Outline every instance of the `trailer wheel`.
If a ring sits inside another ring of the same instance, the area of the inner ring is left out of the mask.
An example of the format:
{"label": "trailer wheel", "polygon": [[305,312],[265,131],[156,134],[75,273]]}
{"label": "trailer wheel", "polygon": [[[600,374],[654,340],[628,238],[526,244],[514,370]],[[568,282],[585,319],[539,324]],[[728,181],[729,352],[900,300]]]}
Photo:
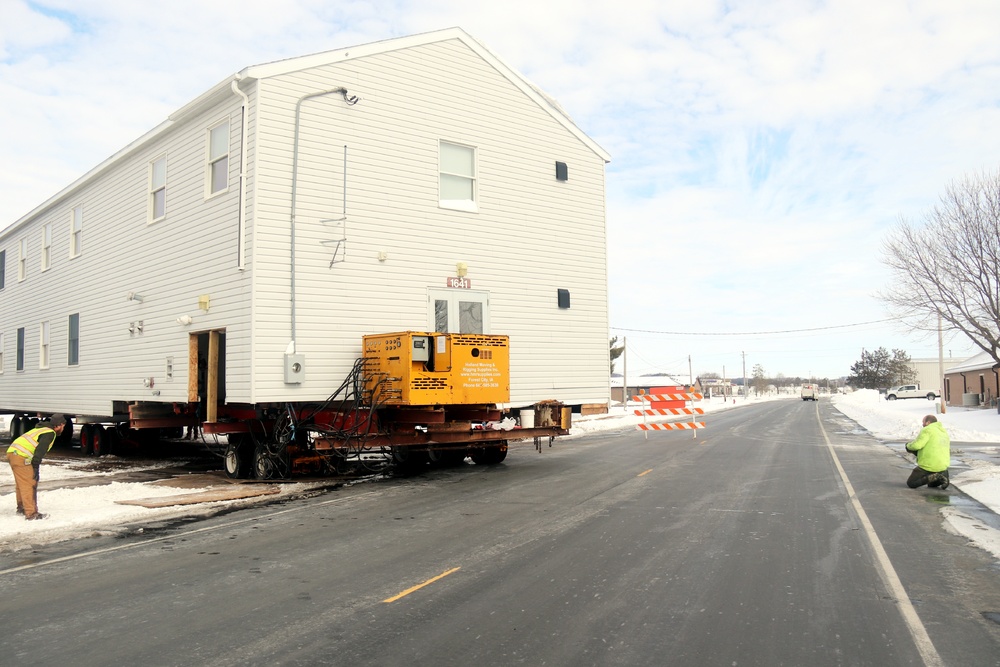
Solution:
{"label": "trailer wheel", "polygon": [[469,453],[467,448],[460,448],[456,449],[432,449],[427,452],[430,464],[439,467],[455,467],[462,464]]}
{"label": "trailer wheel", "polygon": [[474,448],[471,453],[471,457],[474,463],[478,465],[496,465],[504,461],[506,457],[508,449],[507,441],[500,443],[500,444],[478,448]]}
{"label": "trailer wheel", "polygon": [[92,441],[94,456],[106,456],[111,454],[113,447],[112,443],[114,435],[101,425],[96,425],[94,429],[94,435]]}
{"label": "trailer wheel", "polygon": [[94,433],[92,424],[82,424],[80,431],[80,444],[81,454],[84,456],[91,456],[93,453],[93,443]]}
{"label": "trailer wheel", "polygon": [[399,446],[391,446],[392,460],[397,469],[406,474],[417,472],[426,467],[429,461],[429,453],[425,450],[417,450],[411,447]]}
{"label": "trailer wheel", "polygon": [[245,479],[250,477],[254,467],[254,448],[252,442],[248,442],[242,434],[230,434],[224,460],[224,466],[227,477],[234,479]]}
{"label": "trailer wheel", "polygon": [[74,425],[70,418],[65,418],[65,425],[62,433],[58,436],[57,443],[62,446],[71,447]]}
{"label": "trailer wheel", "polygon": [[11,419],[9,434],[12,441],[17,438],[23,434],[23,424],[22,417],[16,416]]}
{"label": "trailer wheel", "polygon": [[253,464],[253,471],[256,478],[261,480],[276,479],[282,479],[288,477],[289,469],[287,458],[287,453],[282,445],[270,445],[263,443],[258,443],[254,451]]}

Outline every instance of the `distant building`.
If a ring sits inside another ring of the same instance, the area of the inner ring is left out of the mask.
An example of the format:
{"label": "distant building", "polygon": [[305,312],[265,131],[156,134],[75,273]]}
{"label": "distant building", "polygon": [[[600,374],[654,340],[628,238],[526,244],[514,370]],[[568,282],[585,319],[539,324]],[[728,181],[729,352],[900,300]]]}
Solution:
{"label": "distant building", "polygon": [[679,380],[671,376],[662,375],[629,377],[627,391],[624,385],[624,377],[615,374],[611,378],[611,398],[614,403],[624,403],[626,396],[630,398],[641,393],[650,393],[650,389],[655,387],[674,386],[684,387],[686,389],[691,388],[690,384]]}
{"label": "distant building", "polygon": [[[933,390],[938,393],[942,388],[941,386],[940,365],[939,358],[929,358],[911,359],[911,365],[916,375],[914,381],[923,389]],[[944,359],[944,368],[946,371],[951,368],[967,361],[968,357],[960,358],[948,358]]]}
{"label": "distant building", "polygon": [[982,352],[961,363],[952,366],[945,371],[944,395],[947,405],[962,406],[982,405],[993,407],[1000,392],[998,377],[998,365],[989,353]]}

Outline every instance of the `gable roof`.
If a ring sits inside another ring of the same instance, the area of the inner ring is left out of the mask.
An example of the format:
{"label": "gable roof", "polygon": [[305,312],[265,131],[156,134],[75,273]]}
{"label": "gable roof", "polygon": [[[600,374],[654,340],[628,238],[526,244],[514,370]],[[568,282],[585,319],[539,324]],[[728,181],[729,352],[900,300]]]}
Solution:
{"label": "gable roof", "polygon": [[263,79],[305,69],[447,40],[459,40],[492,66],[606,162],[610,162],[610,155],[580,129],[557,103],[458,26],[447,29],[392,39],[250,66],[228,77],[173,113],[163,122],[108,158],[9,226],[4,227],[0,220],[0,238],[12,233],[37,215],[95,179],[127,156],[141,149],[179,123],[238,91],[240,81]]}
{"label": "gable roof", "polygon": [[981,370],[993,369],[997,363],[989,353],[983,351],[969,358],[964,362],[946,369],[944,374],[948,375]]}
{"label": "gable roof", "polygon": [[514,69],[510,67],[480,42],[458,27],[446,29],[376,42],[256,65],[246,68],[236,75],[241,80],[245,78],[262,79],[320,66],[327,65],[413,47],[450,40],[458,40],[467,46],[551,115],[560,123],[606,162],[610,162],[610,155],[579,128],[557,102],[543,92]]}

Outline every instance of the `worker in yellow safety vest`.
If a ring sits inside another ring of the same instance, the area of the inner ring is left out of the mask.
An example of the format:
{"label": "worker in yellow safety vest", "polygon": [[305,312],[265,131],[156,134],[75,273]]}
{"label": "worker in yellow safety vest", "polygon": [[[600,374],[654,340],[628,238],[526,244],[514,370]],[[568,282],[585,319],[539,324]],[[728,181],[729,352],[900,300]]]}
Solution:
{"label": "worker in yellow safety vest", "polygon": [[17,513],[24,515],[26,520],[34,520],[46,518],[37,509],[37,489],[41,461],[63,431],[66,424],[65,415],[55,414],[46,419],[50,424],[35,428],[16,438],[7,450],[7,458],[14,475],[16,488]]}

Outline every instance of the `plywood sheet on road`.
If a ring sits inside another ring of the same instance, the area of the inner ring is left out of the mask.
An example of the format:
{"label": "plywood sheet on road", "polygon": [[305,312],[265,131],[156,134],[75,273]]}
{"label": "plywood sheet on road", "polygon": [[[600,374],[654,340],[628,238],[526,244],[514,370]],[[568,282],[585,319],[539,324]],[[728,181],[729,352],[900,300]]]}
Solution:
{"label": "plywood sheet on road", "polygon": [[215,488],[196,493],[183,494],[167,497],[115,501],[117,504],[134,505],[149,508],[160,508],[179,505],[186,505],[210,502],[241,499],[275,494],[279,493],[279,489],[273,486],[259,487],[230,486],[230,487]]}

